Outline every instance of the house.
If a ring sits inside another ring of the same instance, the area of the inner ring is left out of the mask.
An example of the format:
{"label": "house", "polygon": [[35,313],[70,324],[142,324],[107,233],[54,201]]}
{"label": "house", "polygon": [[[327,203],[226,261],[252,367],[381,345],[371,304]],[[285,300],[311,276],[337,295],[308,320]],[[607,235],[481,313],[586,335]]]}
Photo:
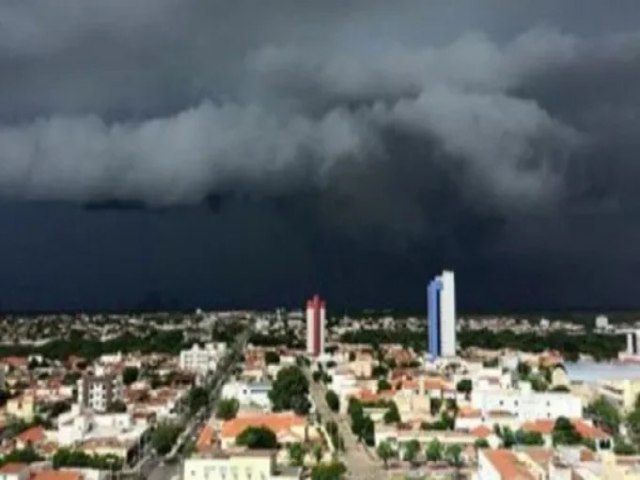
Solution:
{"label": "house", "polygon": [[[604,431],[581,419],[572,419],[571,422],[578,433],[584,438],[593,442],[597,450],[609,450],[613,448],[613,437]],[[553,431],[555,424],[555,420],[537,420],[532,422],[525,422],[521,427],[523,431],[540,433],[545,441],[545,445],[549,447],[553,446],[552,437]]]}
{"label": "house", "polygon": [[276,468],[275,452],[269,451],[254,451],[223,452],[219,451],[196,456],[189,458],[184,461],[182,478],[186,480],[206,480],[214,478],[232,478],[236,480],[298,480],[302,478],[302,469],[294,467],[284,468]]}
{"label": "house", "polygon": [[31,447],[37,450],[39,446],[43,444],[46,440],[45,429],[41,426],[34,426],[29,428],[21,433],[16,437],[16,448],[23,449]]}
{"label": "house", "polygon": [[220,431],[220,442],[223,449],[229,448],[235,445],[236,437],[249,427],[259,427],[263,426],[273,431],[276,435],[279,444],[284,445],[303,441],[307,438],[311,440],[318,438],[318,434],[315,428],[308,428],[307,421],[304,417],[288,412],[282,412],[280,413],[255,414],[239,417],[223,422]]}
{"label": "house", "polygon": [[526,463],[520,460],[513,451],[503,449],[481,449],[478,454],[477,480],[538,480],[529,469]]}
{"label": "house", "polygon": [[19,463],[8,463],[0,468],[0,480],[27,480],[29,477],[29,468],[27,464]]}
{"label": "house", "polygon": [[8,400],[6,406],[6,412],[7,416],[16,418],[24,421],[28,423],[32,421],[35,414],[35,407],[36,401],[34,395],[30,394],[24,394]]}

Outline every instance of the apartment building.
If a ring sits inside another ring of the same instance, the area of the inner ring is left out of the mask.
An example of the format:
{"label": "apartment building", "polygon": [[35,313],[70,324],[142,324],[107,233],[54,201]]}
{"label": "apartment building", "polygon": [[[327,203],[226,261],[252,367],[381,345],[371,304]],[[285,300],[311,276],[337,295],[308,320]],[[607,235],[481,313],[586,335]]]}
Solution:
{"label": "apartment building", "polygon": [[122,380],[119,375],[101,372],[100,374],[87,374],[80,378],[77,383],[78,391],[78,402],[81,407],[89,408],[97,412],[105,412],[109,411],[115,401],[123,399],[123,389]]}

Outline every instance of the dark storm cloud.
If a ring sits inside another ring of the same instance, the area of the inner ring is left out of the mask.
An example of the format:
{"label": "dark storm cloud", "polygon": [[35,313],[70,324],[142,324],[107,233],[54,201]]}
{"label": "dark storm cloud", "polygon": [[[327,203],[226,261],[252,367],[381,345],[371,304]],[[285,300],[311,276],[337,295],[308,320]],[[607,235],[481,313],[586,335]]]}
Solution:
{"label": "dark storm cloud", "polygon": [[640,196],[637,192],[640,170],[635,160],[640,140],[640,12],[635,1],[602,2],[598,0],[526,2],[478,1],[325,1],[233,2],[178,0],[101,1],[69,0],[63,9],[39,0],[0,1],[0,196],[8,199],[71,202],[102,210],[150,207],[159,210],[205,203],[217,214],[234,203],[263,206],[292,225],[303,223],[310,238],[326,227],[365,248],[415,253],[417,258],[488,270],[504,254],[526,267],[546,258],[578,263],[594,246],[588,227],[632,230]]}

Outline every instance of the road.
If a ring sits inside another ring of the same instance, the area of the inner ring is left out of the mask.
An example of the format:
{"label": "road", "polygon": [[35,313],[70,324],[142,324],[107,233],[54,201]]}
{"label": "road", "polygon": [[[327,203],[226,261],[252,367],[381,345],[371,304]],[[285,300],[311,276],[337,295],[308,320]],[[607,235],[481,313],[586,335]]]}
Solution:
{"label": "road", "polygon": [[206,386],[212,390],[209,397],[209,403],[189,419],[185,428],[171,451],[164,458],[171,461],[166,462],[159,458],[150,455],[141,462],[142,466],[140,471],[144,477],[153,480],[171,480],[175,478],[181,478],[182,462],[181,450],[188,439],[193,439],[202,426],[209,420],[215,408],[221,390],[231,374],[232,369],[240,354],[244,350],[252,329],[248,328],[237,337],[229,352],[221,362],[218,368],[207,378]]}
{"label": "road", "polygon": [[347,467],[347,478],[354,480],[381,480],[386,478],[386,473],[383,469],[382,463],[375,458],[357,439],[351,430],[349,418],[332,411],[328,406],[325,399],[326,390],[324,386],[321,382],[313,382],[309,370],[305,369],[306,374],[310,385],[310,394],[313,399],[317,410],[324,421],[331,420],[337,424],[340,434],[344,442],[345,451],[342,455],[342,459]]}

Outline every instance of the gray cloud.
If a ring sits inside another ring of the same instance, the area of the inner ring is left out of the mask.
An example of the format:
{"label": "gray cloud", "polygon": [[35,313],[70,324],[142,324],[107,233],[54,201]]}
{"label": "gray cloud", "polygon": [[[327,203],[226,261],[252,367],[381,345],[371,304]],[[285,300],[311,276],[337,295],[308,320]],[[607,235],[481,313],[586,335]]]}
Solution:
{"label": "gray cloud", "polygon": [[[411,225],[412,232],[432,228],[433,184],[447,183],[451,202],[477,206],[508,217],[527,210],[562,209],[564,200],[589,196],[602,162],[593,161],[595,151],[626,152],[634,137],[615,138],[603,116],[638,127],[638,107],[622,104],[626,96],[610,81],[606,90],[594,89],[609,78],[637,79],[638,34],[612,28],[586,35],[583,26],[569,29],[573,12],[546,4],[516,12],[506,8],[498,17],[484,17],[484,9],[468,3],[468,17],[453,14],[463,11],[444,2],[412,3],[392,10],[385,2],[283,2],[278,10],[244,0],[232,8],[171,0],[71,2],[65,12],[34,0],[0,4],[0,69],[7,72],[0,81],[0,184],[0,195],[8,198],[86,202],[105,200],[138,201],[157,206],[197,203],[218,192],[266,197],[309,191],[320,198],[319,212],[341,219],[340,224]],[[596,2],[580,3],[591,14],[609,15]],[[438,18],[449,18],[449,29],[442,29]],[[397,146],[404,140],[411,148]]]}

